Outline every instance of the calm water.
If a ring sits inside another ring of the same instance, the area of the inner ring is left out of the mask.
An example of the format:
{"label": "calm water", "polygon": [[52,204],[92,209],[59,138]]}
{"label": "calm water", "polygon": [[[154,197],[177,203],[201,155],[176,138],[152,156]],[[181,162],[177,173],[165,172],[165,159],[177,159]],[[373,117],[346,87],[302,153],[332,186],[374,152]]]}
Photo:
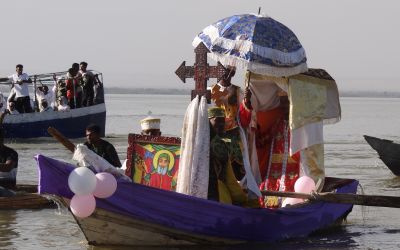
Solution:
{"label": "calm water", "polygon": [[[342,98],[341,102],[342,106],[342,121],[334,125],[325,126],[326,154],[326,171],[329,176],[333,176],[359,179],[366,194],[392,195],[400,196],[400,178],[393,175],[377,157],[376,153],[367,145],[362,136],[364,134],[400,141],[400,116],[397,111],[400,106],[400,99],[356,98]],[[358,205],[349,216],[346,224],[328,231],[303,239],[297,239],[273,245],[241,246],[219,249],[269,249],[273,248],[290,249],[400,249],[400,209],[380,208],[371,207],[362,209]],[[70,214],[65,210],[44,209],[36,210],[0,211],[0,249],[106,249],[88,246],[83,235]],[[162,118],[162,134],[179,135],[184,112],[189,101],[189,96],[131,95],[106,95],[107,107],[107,140],[111,141],[116,147],[121,159],[125,159],[127,144],[127,134],[140,132],[139,120],[147,116],[147,111],[152,111],[153,115]],[[19,152],[20,160],[18,176],[18,183],[37,183],[36,165],[33,159],[34,155],[39,153],[67,161],[71,161],[71,154],[52,139],[34,139],[36,140],[14,141],[7,143]]]}

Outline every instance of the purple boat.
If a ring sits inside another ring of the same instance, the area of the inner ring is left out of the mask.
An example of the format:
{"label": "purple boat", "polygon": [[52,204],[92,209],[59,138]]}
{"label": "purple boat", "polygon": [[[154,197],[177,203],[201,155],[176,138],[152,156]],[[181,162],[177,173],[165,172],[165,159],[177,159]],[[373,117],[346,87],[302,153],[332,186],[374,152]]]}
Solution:
{"label": "purple boat", "polygon": [[[170,191],[163,190],[119,180],[116,192],[109,199],[96,199],[96,211],[90,216],[83,219],[75,217],[89,244],[94,245],[154,246],[169,246],[202,244],[206,245],[215,244],[229,244],[265,242],[273,242],[295,237],[304,237],[315,231],[341,221],[351,212],[353,205],[321,202],[308,202],[287,208],[273,209],[254,209],[222,204],[217,202],[197,198]],[[39,169],[39,193],[60,196],[67,204],[73,195],[68,186],[68,176],[75,166],[39,154],[37,158]],[[327,178],[324,191],[334,191],[338,193],[356,193],[358,181],[350,179]]]}

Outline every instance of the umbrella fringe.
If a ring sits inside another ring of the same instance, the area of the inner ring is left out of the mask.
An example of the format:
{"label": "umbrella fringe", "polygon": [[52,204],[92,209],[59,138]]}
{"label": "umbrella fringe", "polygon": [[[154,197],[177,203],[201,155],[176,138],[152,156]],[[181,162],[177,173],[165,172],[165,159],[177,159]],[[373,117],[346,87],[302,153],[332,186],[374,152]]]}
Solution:
{"label": "umbrella fringe", "polygon": [[284,77],[298,74],[304,72],[308,70],[306,62],[300,64],[293,67],[277,67],[253,62],[249,62],[241,58],[236,57],[217,53],[212,53],[208,55],[216,61],[220,61],[224,65],[236,66],[245,70],[248,70],[257,74],[268,75],[278,77]]}

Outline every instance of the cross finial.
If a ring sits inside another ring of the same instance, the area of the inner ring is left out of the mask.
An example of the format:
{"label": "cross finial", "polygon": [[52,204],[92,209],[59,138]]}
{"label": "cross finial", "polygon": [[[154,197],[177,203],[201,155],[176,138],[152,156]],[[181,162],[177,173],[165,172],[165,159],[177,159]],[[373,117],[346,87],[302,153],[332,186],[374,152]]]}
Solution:
{"label": "cross finial", "polygon": [[219,61],[216,66],[210,66],[207,62],[207,53],[210,52],[206,46],[201,42],[195,49],[196,58],[194,66],[186,66],[184,61],[175,72],[181,80],[185,83],[187,78],[194,78],[195,84],[195,88],[196,89],[192,90],[191,97],[193,99],[198,95],[202,96],[206,96],[210,103],[211,95],[210,91],[207,91],[207,82],[209,78],[217,78],[219,81],[225,73],[226,69]]}

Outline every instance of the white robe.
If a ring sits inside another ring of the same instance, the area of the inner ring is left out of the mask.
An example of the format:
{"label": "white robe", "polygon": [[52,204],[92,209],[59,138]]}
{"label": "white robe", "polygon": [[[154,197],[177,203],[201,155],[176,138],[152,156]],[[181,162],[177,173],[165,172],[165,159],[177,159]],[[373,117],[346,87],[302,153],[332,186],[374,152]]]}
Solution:
{"label": "white robe", "polygon": [[182,132],[181,151],[181,155],[178,173],[176,192],[177,192],[201,198],[207,199],[208,195],[209,169],[209,158],[210,136],[210,132],[208,116],[208,107],[206,98],[202,97],[200,103],[199,99],[198,95],[189,105],[186,111],[184,121]]}

